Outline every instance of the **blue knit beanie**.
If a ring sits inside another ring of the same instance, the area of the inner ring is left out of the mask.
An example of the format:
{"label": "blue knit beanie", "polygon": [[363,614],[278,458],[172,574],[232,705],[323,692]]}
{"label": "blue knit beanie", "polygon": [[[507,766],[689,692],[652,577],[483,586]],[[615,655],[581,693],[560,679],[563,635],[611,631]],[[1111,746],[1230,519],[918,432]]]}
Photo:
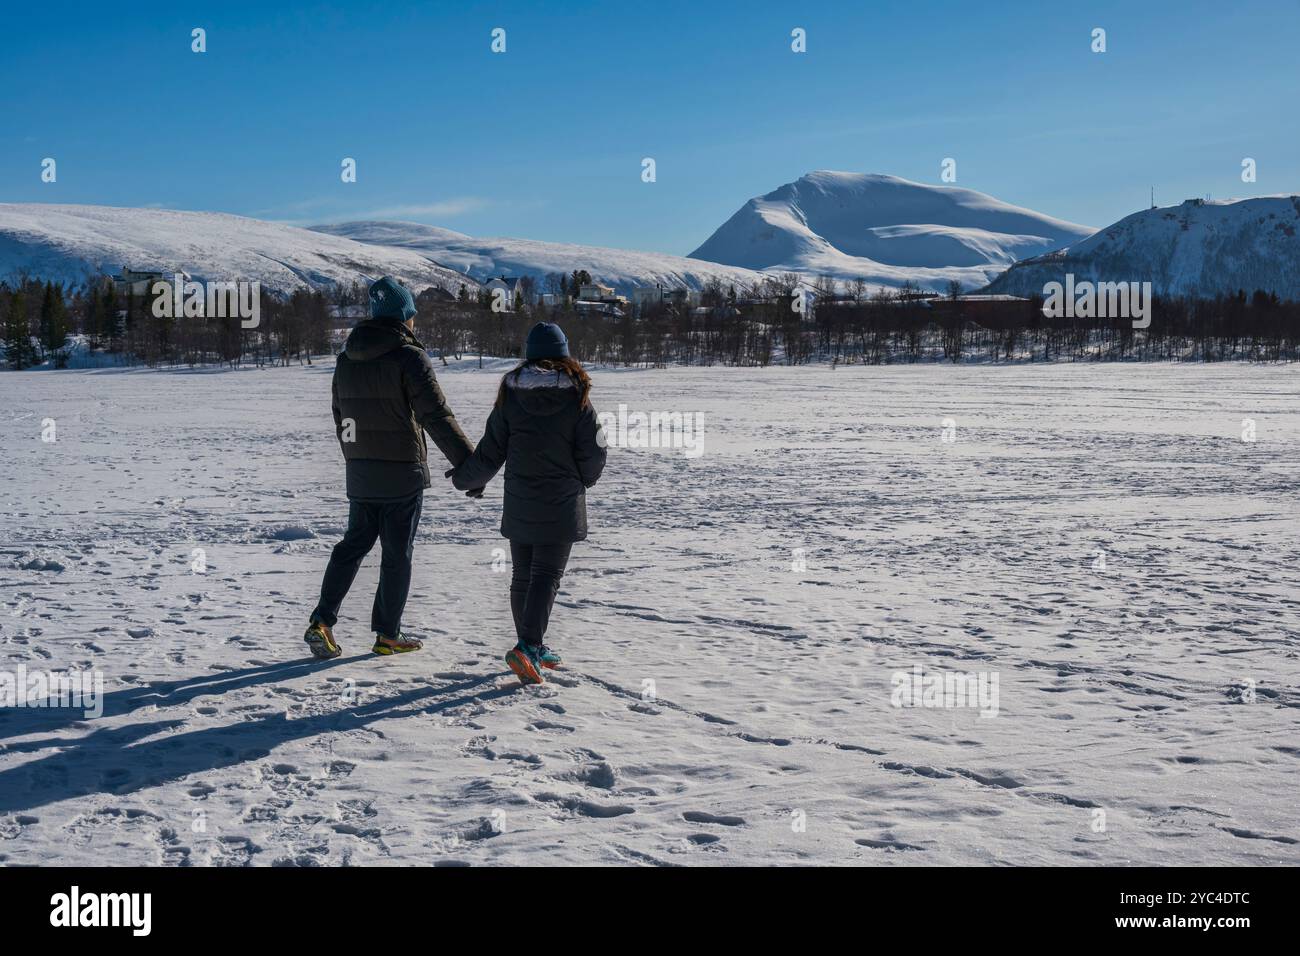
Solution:
{"label": "blue knit beanie", "polygon": [[372,319],[386,319],[405,322],[417,313],[414,299],[409,291],[390,276],[384,276],[372,284],[369,289],[370,313]]}
{"label": "blue knit beanie", "polygon": [[563,358],[569,356],[568,342],[561,328],[555,323],[539,322],[529,332],[525,345],[525,360],[553,358]]}

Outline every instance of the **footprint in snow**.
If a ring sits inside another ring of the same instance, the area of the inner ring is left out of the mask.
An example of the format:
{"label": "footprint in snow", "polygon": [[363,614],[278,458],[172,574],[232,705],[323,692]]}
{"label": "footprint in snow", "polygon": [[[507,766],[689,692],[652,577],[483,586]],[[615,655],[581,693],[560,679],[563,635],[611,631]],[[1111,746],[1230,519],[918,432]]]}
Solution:
{"label": "footprint in snow", "polygon": [[539,720],[527,725],[527,729],[533,731],[553,731],[561,733],[573,733],[577,729],[574,727],[544,720]]}
{"label": "footprint in snow", "polygon": [[745,825],[746,821],[742,817],[731,815],[717,815],[702,811],[684,811],[682,817],[688,822],[704,824],[712,824],[733,827]]}
{"label": "footprint in snow", "polygon": [[568,797],[552,793],[544,793],[537,796],[538,800],[554,803],[579,815],[597,818],[608,818],[635,813],[635,809],[630,806],[618,804],[600,804],[574,797]]}
{"label": "footprint in snow", "polygon": [[923,851],[922,847],[893,840],[880,840],[865,838],[859,838],[854,841],[858,845],[875,849],[882,849],[890,852]]}
{"label": "footprint in snow", "polygon": [[1217,827],[1238,838],[1269,841],[1289,845],[1300,843],[1297,839],[1285,836],[1263,834],[1247,829],[1225,826]]}
{"label": "footprint in snow", "polygon": [[559,776],[564,779],[580,783],[587,786],[599,789],[612,790],[616,782],[616,775],[614,769],[607,763],[601,763],[593,764],[568,771]]}

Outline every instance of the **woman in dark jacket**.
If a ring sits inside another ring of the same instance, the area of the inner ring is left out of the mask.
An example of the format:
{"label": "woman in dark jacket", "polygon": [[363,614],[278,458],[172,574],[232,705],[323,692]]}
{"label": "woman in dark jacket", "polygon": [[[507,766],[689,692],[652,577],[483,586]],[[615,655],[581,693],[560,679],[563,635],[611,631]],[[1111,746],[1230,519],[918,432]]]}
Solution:
{"label": "woman in dark jacket", "polygon": [[557,324],[537,323],[527,337],[524,362],[504,376],[483,437],[472,456],[449,474],[458,490],[481,489],[504,464],[506,470],[501,534],[510,541],[513,570],[509,589],[518,645],[506,654],[506,662],[523,683],[543,683],[542,668],[557,668],[562,659],[544,644],[549,617],[573,544],[587,538],[585,491],[599,480],[607,457],[590,397],[591,379],[580,363],[569,356],[567,340]]}

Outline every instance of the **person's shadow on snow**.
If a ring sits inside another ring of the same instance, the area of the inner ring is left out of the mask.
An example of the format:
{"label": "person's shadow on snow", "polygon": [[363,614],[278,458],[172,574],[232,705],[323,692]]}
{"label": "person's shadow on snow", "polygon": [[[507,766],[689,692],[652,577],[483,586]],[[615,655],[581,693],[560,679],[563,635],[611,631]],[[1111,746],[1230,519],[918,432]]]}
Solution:
{"label": "person's shadow on snow", "polygon": [[[189,775],[267,757],[275,747],[287,741],[361,728],[381,719],[442,712],[471,702],[507,697],[520,689],[510,686],[484,691],[480,688],[503,675],[489,674],[446,685],[415,688],[396,695],[375,699],[346,710],[291,719],[281,712],[228,725],[181,733],[167,733],[185,726],[183,719],[169,719],[100,729],[84,737],[47,739],[6,748],[6,753],[59,748],[58,752],[0,771],[0,814],[9,814],[91,794],[127,794]],[[217,676],[245,675],[238,686],[284,678],[283,664],[248,670],[275,672],[261,677],[242,671]],[[189,697],[165,696],[144,702],[174,704]],[[223,692],[215,689],[196,690],[185,680],[188,696]],[[339,665],[359,658],[339,659],[330,663]],[[157,734],[168,734],[155,740],[141,741]],[[321,669],[321,662],[311,662],[310,669]]]}
{"label": "person's shadow on snow", "polygon": [[[286,680],[371,658],[368,653],[324,662],[312,657],[244,668],[218,671],[189,678],[128,687],[105,694],[102,699],[103,711],[99,717],[86,717],[84,708],[63,708],[29,707],[0,709],[0,740],[36,733],[46,733],[62,727],[118,716],[152,705],[167,706],[184,703],[204,695],[219,695],[260,684]],[[42,749],[46,743],[36,744],[17,744],[3,749],[9,752]]]}

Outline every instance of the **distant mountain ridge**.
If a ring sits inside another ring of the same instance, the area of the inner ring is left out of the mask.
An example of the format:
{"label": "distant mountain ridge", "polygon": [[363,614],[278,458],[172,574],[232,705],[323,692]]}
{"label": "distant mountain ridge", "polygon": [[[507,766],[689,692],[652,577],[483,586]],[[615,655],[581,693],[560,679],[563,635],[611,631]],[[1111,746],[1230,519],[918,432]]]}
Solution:
{"label": "distant mountain ridge", "polygon": [[950,186],[919,184],[895,176],[818,170],[765,195],[751,199],[698,248],[690,257],[757,270],[829,275],[842,279],[862,278],[870,284],[896,287],[908,281],[927,289],[943,290],[954,278],[968,289],[983,286],[1018,259],[1056,249],[1092,234],[1093,229],[1017,207],[972,190]]}
{"label": "distant mountain ridge", "polygon": [[440,284],[455,292],[461,282],[477,289],[476,281],[412,251],[371,245],[281,224],[222,213],[84,205],[30,204],[0,204],[0,278],[21,274],[75,284],[93,276],[114,273],[124,266],[141,271],[187,272],[197,280],[258,280],[269,292],[286,293],[300,287],[325,288],[335,284],[368,281],[388,273],[416,289]]}
{"label": "distant mountain ridge", "polygon": [[269,292],[286,293],[301,287],[322,288],[391,274],[417,291],[430,286],[474,291],[488,278],[581,270],[627,294],[634,288],[658,285],[699,289],[713,281],[740,289],[782,272],[864,279],[871,287],[910,284],[942,292],[954,278],[968,291],[1041,296],[1045,284],[1072,272],[1078,280],[1152,282],[1155,293],[1205,296],[1261,289],[1300,301],[1300,196],[1271,196],[1231,201],[1190,200],[1176,207],[1143,210],[1097,232],[1007,204],[971,190],[919,184],[883,175],[817,172],[749,202],[689,257],[523,239],[479,238],[419,223],[361,221],[302,228],[228,214],[86,205],[0,204],[0,279],[21,275],[72,283],[122,269],[188,273],[196,279],[257,279]]}
{"label": "distant mountain ridge", "polygon": [[478,238],[443,228],[418,223],[386,221],[357,221],[311,227],[315,231],[384,247],[402,249],[418,253],[483,281],[498,275],[540,277],[553,272],[568,273],[581,269],[626,295],[635,287],[682,287],[698,290],[714,279],[726,286],[759,283],[765,277],[756,271],[667,254],[513,238]]}
{"label": "distant mountain ridge", "polygon": [[1042,295],[1044,285],[1072,273],[1078,281],[1150,281],[1155,294],[1208,298],[1261,289],[1285,299],[1300,300],[1300,195],[1283,195],[1224,201],[1189,200],[1177,206],[1154,208],[1134,213],[1088,238],[1060,250],[1018,262],[990,283],[987,291],[1025,296]]}

